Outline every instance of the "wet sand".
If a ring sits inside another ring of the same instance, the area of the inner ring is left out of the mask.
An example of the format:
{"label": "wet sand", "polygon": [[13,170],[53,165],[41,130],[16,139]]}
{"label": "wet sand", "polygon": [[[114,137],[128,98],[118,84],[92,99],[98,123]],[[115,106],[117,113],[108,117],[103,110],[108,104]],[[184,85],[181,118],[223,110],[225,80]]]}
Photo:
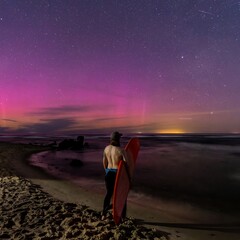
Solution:
{"label": "wet sand", "polygon": [[[119,226],[115,226],[110,215],[105,221],[100,221],[100,213],[103,196],[98,193],[94,193],[87,189],[82,189],[67,181],[54,178],[38,168],[29,166],[27,162],[30,153],[46,150],[42,147],[18,144],[0,143],[0,163],[1,167],[0,174],[1,203],[0,226],[2,230],[0,234],[0,239],[23,239],[27,237],[34,239],[171,239],[233,239],[239,239],[240,233],[240,226],[237,224],[208,224],[185,219],[169,213],[167,209],[160,215],[153,216],[154,210],[148,209],[144,206],[139,206],[130,202],[128,206],[128,215],[136,218],[130,218]],[[172,212],[174,212],[174,204],[168,203],[163,203],[168,205]],[[145,228],[146,225],[158,229]]]}

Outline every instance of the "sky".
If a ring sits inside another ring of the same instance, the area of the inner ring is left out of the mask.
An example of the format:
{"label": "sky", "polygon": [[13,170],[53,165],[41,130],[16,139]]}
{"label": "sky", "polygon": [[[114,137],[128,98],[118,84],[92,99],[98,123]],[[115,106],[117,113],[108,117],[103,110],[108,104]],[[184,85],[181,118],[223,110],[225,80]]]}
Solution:
{"label": "sky", "polygon": [[234,0],[130,0],[0,0],[0,134],[51,134],[74,133],[107,133],[114,130],[118,130],[124,133],[240,133],[240,1]]}

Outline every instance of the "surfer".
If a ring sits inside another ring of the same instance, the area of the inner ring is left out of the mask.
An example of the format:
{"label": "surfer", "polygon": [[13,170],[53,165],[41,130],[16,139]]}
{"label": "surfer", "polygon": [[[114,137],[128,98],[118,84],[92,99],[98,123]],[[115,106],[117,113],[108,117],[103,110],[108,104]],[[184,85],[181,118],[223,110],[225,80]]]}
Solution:
{"label": "surfer", "polygon": [[[110,143],[109,145],[105,147],[103,154],[103,166],[105,170],[105,176],[106,194],[103,205],[102,219],[104,219],[108,210],[112,208],[112,206],[110,203],[111,199],[113,195],[115,182],[116,177],[119,163],[121,160],[126,161],[126,155],[125,150],[123,150],[120,146],[120,139],[122,135],[122,134],[116,131],[111,134],[110,139]],[[122,214],[122,218],[126,218],[126,203]]]}

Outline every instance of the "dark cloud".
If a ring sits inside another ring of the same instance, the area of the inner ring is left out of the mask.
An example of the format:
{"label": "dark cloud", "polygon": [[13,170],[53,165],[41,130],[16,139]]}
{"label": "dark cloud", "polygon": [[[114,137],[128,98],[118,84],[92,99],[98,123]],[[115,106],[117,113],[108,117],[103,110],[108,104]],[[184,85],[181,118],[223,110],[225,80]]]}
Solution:
{"label": "dark cloud", "polygon": [[107,117],[103,118],[99,118],[91,120],[91,122],[96,123],[98,122],[111,121],[119,120],[126,119],[126,117]]}
{"label": "dark cloud", "polygon": [[[149,133],[154,131],[155,128],[156,130],[156,123],[148,123],[150,124],[146,124],[131,126],[121,126],[111,127],[106,125],[106,126],[101,128],[95,127],[91,123],[91,126],[84,128],[86,129],[81,130],[81,132],[88,133],[92,134],[97,133],[103,134],[110,133],[114,131],[118,131],[124,133],[130,133],[145,132],[149,132]],[[111,119],[112,118],[107,119],[110,121]],[[99,119],[94,120],[97,122],[98,120]]]}
{"label": "dark cloud", "polygon": [[11,132],[11,129],[10,129],[6,127],[0,127],[0,134],[3,134]]}
{"label": "dark cloud", "polygon": [[[14,129],[6,127],[0,127],[0,133],[5,134],[58,134],[67,133],[71,134],[80,132],[84,134],[89,133],[93,134],[104,133],[109,133],[116,130],[124,133],[145,132],[150,132],[156,128],[156,123],[147,124],[139,125],[133,126],[135,125],[127,126],[111,127],[110,123],[116,120],[123,119],[118,117],[102,118],[97,118],[93,120],[89,121],[83,121],[76,118],[66,117],[64,118],[53,118],[55,119],[48,118],[42,119],[36,123],[32,123],[23,125],[17,129]],[[104,121],[106,122],[103,127],[98,127],[100,122],[103,123]],[[56,108],[56,112],[60,111],[60,109]],[[64,110],[63,106],[61,109]],[[73,109],[78,109],[74,107]]]}
{"label": "dark cloud", "polygon": [[[41,108],[36,111],[27,113],[30,115],[34,115],[51,116],[72,114],[81,113],[87,113],[92,112],[97,110],[101,110],[101,107],[99,106],[81,105],[63,105],[65,106],[53,107]],[[107,108],[104,105],[103,110]],[[111,106],[107,106],[108,108]]]}
{"label": "dark cloud", "polygon": [[29,124],[17,130],[17,132],[26,133],[36,133],[41,134],[41,133],[45,134],[49,134],[56,133],[64,132],[68,129],[72,128],[72,127],[76,126],[77,122],[76,120],[69,118],[61,118],[59,119],[45,119],[38,123]]}
{"label": "dark cloud", "polygon": [[2,119],[0,120],[11,122],[18,122],[18,121],[11,119]]}
{"label": "dark cloud", "polygon": [[39,110],[32,112],[31,112],[27,114],[34,115],[41,115],[48,116],[57,115],[61,115],[71,113],[88,112],[95,110],[96,108],[92,106],[87,106],[78,105],[80,106],[72,105],[65,105],[63,106],[56,107],[40,108]]}

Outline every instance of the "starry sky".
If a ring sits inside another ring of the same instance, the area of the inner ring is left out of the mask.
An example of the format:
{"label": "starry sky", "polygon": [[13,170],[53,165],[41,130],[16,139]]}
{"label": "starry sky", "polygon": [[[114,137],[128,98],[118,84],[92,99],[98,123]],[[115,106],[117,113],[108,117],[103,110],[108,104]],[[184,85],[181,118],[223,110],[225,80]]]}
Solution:
{"label": "starry sky", "polygon": [[123,132],[184,133],[240,133],[240,2],[232,0],[111,0],[0,0],[0,134],[44,134],[108,132],[116,129]]}

